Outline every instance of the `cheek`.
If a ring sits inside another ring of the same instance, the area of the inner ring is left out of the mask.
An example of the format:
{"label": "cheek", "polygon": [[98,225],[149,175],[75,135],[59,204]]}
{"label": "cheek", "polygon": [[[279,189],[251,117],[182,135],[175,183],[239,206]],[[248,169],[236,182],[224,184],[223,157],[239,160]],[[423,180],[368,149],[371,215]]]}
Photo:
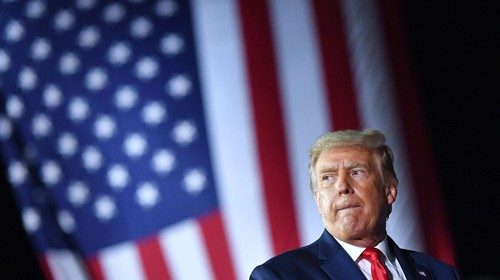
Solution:
{"label": "cheek", "polygon": [[333,202],[332,201],[328,195],[324,193],[318,193],[316,201],[319,211],[324,214],[328,213],[330,208],[331,208]]}
{"label": "cheek", "polygon": [[385,206],[382,206],[387,204],[388,197],[385,192],[386,191],[377,191],[372,189],[372,190],[360,193],[358,193],[360,198],[363,202],[368,213],[375,213],[379,211],[379,209],[384,207]]}
{"label": "cheek", "polygon": [[316,202],[318,207],[321,212],[323,212],[324,202],[325,204],[324,200],[324,196],[322,194],[318,194],[316,198]]}

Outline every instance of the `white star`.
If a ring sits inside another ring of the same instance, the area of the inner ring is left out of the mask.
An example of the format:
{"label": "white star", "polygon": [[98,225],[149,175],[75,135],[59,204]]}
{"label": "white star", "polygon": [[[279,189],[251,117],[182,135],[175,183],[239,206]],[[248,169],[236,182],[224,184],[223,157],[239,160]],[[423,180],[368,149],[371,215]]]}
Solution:
{"label": "white star", "polygon": [[140,184],[136,192],[136,200],[140,206],[146,209],[148,209],[152,207],[158,203],[159,202],[160,196],[158,189],[154,184],[149,182],[145,182]]}
{"label": "white star", "polygon": [[118,42],[116,43],[115,43],[109,48],[107,56],[109,62],[114,65],[121,65],[125,63],[130,59],[131,55],[131,49],[129,44],[124,42]]}
{"label": "white star", "polygon": [[17,119],[21,117],[24,112],[24,105],[20,98],[18,96],[12,95],[8,97],[6,105],[7,114],[10,118],[15,119]]}
{"label": "white star", "polygon": [[73,217],[69,211],[65,210],[60,210],[57,216],[57,220],[59,224],[59,225],[64,232],[68,234],[74,232],[74,231],[76,227],[76,223]]}
{"label": "white star", "polygon": [[38,60],[38,61],[47,59],[51,52],[52,48],[48,40],[44,38],[37,38],[33,43],[31,47],[31,56],[34,60]]}
{"label": "white star", "polygon": [[87,10],[91,9],[95,6],[96,2],[96,0],[76,0],[76,7],[79,9],[83,10]]}
{"label": "white star", "polygon": [[135,65],[135,72],[137,77],[142,80],[149,80],[157,76],[159,70],[159,66],[157,61],[153,58],[149,57],[142,57]]}
{"label": "white star", "polygon": [[12,125],[9,119],[5,118],[4,116],[0,116],[0,139],[4,140],[10,138],[10,137],[12,133]]}
{"label": "white star", "polygon": [[92,68],[87,74],[85,78],[85,85],[88,89],[92,91],[96,91],[101,90],[106,86],[108,79],[107,73],[101,68]]}
{"label": "white star", "polygon": [[184,46],[184,41],[179,35],[175,34],[168,34],[161,39],[160,44],[160,49],[162,53],[168,56],[173,56],[178,54],[183,50]]}
{"label": "white star", "polygon": [[69,75],[76,73],[76,72],[79,68],[80,64],[80,60],[79,59],[75,54],[70,52],[65,52],[61,57],[59,61],[59,70],[62,74]]}
{"label": "white star", "polygon": [[196,195],[200,193],[205,188],[206,182],[206,176],[204,172],[200,169],[192,169],[186,173],[183,179],[184,186],[186,191],[192,195]]}
{"label": "white star", "polygon": [[9,55],[2,49],[0,49],[0,72],[4,72],[6,71],[10,68],[11,64],[11,60]]}
{"label": "white star", "polygon": [[55,15],[54,20],[54,28],[58,31],[66,31],[70,29],[74,25],[75,21],[75,17],[70,11],[66,10],[61,10]]}
{"label": "white star", "polygon": [[52,131],[52,123],[48,116],[46,115],[41,113],[37,113],[33,118],[32,123],[32,132],[35,137],[40,138],[48,136]]}
{"label": "white star", "polygon": [[104,22],[105,21],[111,23],[116,23],[122,20],[125,15],[126,11],[122,4],[117,3],[113,3],[108,5],[104,8],[103,15]]}
{"label": "white star", "polygon": [[5,39],[10,42],[17,42],[21,40],[24,36],[25,32],[25,28],[24,27],[19,21],[15,20],[10,20],[7,24],[4,31],[5,33]]}
{"label": "white star", "polygon": [[107,179],[108,183],[112,188],[116,190],[120,190],[126,187],[129,182],[129,173],[125,166],[121,164],[116,164],[109,168],[107,174]]}
{"label": "white star", "polygon": [[146,139],[144,136],[138,133],[134,133],[127,136],[124,141],[123,146],[124,151],[129,157],[133,158],[137,158],[143,156],[146,151],[148,147],[148,145]]}
{"label": "white star", "polygon": [[80,122],[87,118],[89,114],[89,106],[86,100],[80,97],[74,97],[70,102],[68,106],[68,117],[74,122]]}
{"label": "white star", "polygon": [[176,161],[176,159],[174,155],[171,151],[164,149],[163,149],[154,153],[153,158],[152,156],[151,164],[154,171],[162,175],[164,175],[168,173],[174,168]]}
{"label": "white star", "polygon": [[163,17],[170,17],[174,15],[178,8],[178,7],[177,3],[171,0],[161,0],[156,3],[155,8],[155,12],[158,16]]}
{"label": "white star", "polygon": [[43,102],[46,107],[50,109],[54,109],[60,106],[61,105],[63,96],[61,91],[58,87],[53,84],[48,84],[43,93]]}
{"label": "white star", "polygon": [[105,140],[110,138],[115,134],[116,128],[116,124],[115,120],[111,117],[107,115],[102,115],[98,117],[94,123],[94,133],[96,137],[102,140]]}
{"label": "white star", "polygon": [[197,134],[197,129],[192,121],[190,121],[184,120],[177,123],[173,129],[173,135],[174,141],[180,145],[187,145],[193,142]]}
{"label": "white star", "polygon": [[79,34],[78,39],[78,43],[80,47],[85,48],[91,48],[96,46],[100,39],[101,35],[99,30],[94,26],[90,26],[82,29],[82,30]]}
{"label": "white star", "polygon": [[23,67],[19,73],[18,80],[18,84],[21,89],[26,90],[31,90],[37,85],[38,81],[38,77],[34,70],[32,68],[28,67]]}
{"label": "white star", "polygon": [[109,220],[115,216],[117,210],[116,205],[114,201],[110,196],[104,195],[97,198],[94,204],[94,212],[96,216],[100,221],[105,222]]}
{"label": "white star", "polygon": [[61,155],[66,157],[71,156],[73,156],[76,152],[78,148],[78,142],[75,136],[69,132],[65,132],[58,138],[57,142],[58,146],[58,150]]}
{"label": "white star", "polygon": [[116,91],[115,96],[115,106],[120,109],[125,111],[126,110],[131,109],[136,103],[138,99],[138,96],[137,91],[134,87],[130,86],[122,86]]}
{"label": "white star", "polygon": [[90,192],[89,189],[88,185],[83,182],[79,181],[75,181],[71,182],[67,189],[67,198],[70,203],[75,207],[79,207],[86,203],[89,199]]}
{"label": "white star", "polygon": [[92,172],[97,170],[102,166],[103,158],[102,154],[101,153],[96,147],[92,146],[85,147],[82,153],[82,161],[83,165],[88,171]]}
{"label": "white star", "polygon": [[62,178],[62,173],[61,169],[59,165],[56,161],[51,160],[47,161],[46,161],[42,164],[41,169],[42,180],[46,185],[50,187],[55,185],[55,184],[59,183]]}
{"label": "white star", "polygon": [[8,171],[9,180],[12,184],[12,185],[16,186],[24,183],[26,180],[28,173],[27,166],[26,168],[25,164],[19,161],[14,161],[9,164]]}
{"label": "white star", "polygon": [[152,23],[151,22],[148,18],[144,17],[137,17],[131,22],[130,27],[131,36],[138,39],[142,39],[150,35],[152,31],[153,27]]}
{"label": "white star", "polygon": [[163,122],[166,117],[166,110],[163,104],[157,101],[153,101],[155,102],[150,102],[143,107],[142,112],[142,118],[145,123],[152,126],[155,126]]}
{"label": "white star", "polygon": [[43,2],[39,0],[32,0],[34,1],[30,1],[27,3],[25,13],[28,18],[35,19],[39,18],[45,13],[46,9],[46,4]]}
{"label": "white star", "polygon": [[37,211],[32,208],[29,207],[22,210],[22,218],[24,227],[28,233],[33,233],[37,231],[40,228],[41,224],[41,218]]}
{"label": "white star", "polygon": [[191,80],[187,77],[184,75],[175,75],[168,81],[166,86],[166,90],[169,94],[171,96],[176,99],[181,99],[190,93],[192,85]]}

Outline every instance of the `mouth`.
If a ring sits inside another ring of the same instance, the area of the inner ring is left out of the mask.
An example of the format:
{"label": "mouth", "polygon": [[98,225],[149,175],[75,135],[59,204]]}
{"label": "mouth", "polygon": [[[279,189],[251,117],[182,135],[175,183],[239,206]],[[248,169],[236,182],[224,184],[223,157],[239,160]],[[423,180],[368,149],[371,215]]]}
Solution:
{"label": "mouth", "polygon": [[348,204],[343,204],[338,207],[337,206],[337,211],[348,210],[350,210],[361,207],[357,204],[346,203]]}

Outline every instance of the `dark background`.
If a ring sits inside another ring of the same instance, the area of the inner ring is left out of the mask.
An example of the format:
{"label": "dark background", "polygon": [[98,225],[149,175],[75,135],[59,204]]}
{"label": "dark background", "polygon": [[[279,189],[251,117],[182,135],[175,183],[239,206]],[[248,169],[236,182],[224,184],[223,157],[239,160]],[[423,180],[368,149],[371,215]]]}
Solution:
{"label": "dark background", "polygon": [[[500,226],[499,203],[500,192],[497,150],[499,125],[500,65],[500,46],[496,41],[500,35],[500,11],[494,1],[471,1],[467,4],[456,1],[413,1],[405,0],[402,7],[408,34],[408,44],[412,59],[412,64],[422,105],[424,118],[434,154],[444,201],[448,214],[458,267],[464,279],[500,279],[500,266],[494,251],[500,249],[500,235],[497,230]],[[41,279],[41,273],[20,221],[11,192],[5,182],[4,174],[0,173],[0,279]]]}
{"label": "dark background", "polygon": [[442,188],[442,194],[448,212],[458,267],[464,279],[500,279],[500,265],[495,250],[500,252],[500,210],[499,159],[498,154],[500,119],[498,115],[500,108],[500,45],[497,41],[500,37],[500,12],[499,5],[486,1],[469,1],[462,3],[455,1],[434,1],[430,4],[425,1],[405,1],[406,20],[413,66],[421,96],[422,107],[438,169],[438,179]]}

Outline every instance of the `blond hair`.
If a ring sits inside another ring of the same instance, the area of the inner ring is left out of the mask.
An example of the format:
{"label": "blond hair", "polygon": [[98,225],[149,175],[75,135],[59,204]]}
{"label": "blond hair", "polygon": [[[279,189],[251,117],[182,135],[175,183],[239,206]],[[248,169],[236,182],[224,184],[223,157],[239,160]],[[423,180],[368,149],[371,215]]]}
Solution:
{"label": "blond hair", "polygon": [[315,166],[320,154],[324,151],[334,148],[350,146],[359,146],[373,150],[380,159],[383,182],[386,176],[393,177],[397,182],[397,177],[394,170],[394,163],[393,154],[389,146],[385,145],[385,137],[383,133],[377,130],[372,130],[367,129],[363,130],[341,130],[327,133],[318,138],[312,146],[309,155],[309,166],[310,188],[313,192],[317,186],[317,181],[315,177]]}

